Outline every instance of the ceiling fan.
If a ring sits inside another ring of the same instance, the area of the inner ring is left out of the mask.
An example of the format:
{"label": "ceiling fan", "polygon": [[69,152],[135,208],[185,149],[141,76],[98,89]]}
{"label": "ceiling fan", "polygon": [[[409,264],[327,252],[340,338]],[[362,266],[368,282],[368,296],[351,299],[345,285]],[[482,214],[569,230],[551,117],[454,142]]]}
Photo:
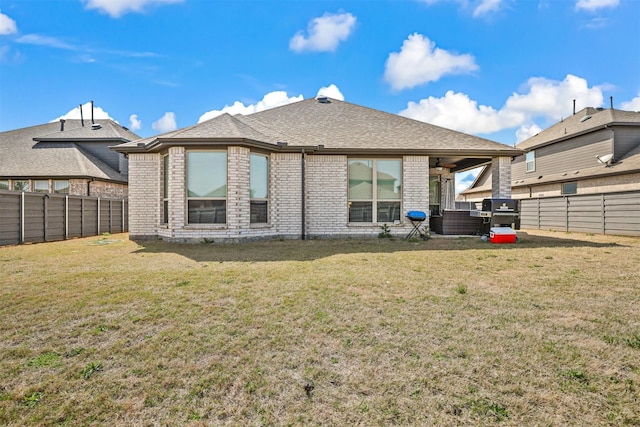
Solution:
{"label": "ceiling fan", "polygon": [[436,168],[455,168],[457,165],[454,163],[449,164],[447,163],[442,163],[440,158],[437,158],[436,165],[435,163]]}

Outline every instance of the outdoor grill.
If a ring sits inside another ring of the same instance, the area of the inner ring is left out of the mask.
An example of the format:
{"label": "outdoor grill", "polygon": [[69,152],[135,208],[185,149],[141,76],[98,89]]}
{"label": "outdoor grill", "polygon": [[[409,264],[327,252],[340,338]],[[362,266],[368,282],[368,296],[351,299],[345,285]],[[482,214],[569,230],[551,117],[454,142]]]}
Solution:
{"label": "outdoor grill", "polygon": [[489,234],[490,229],[496,227],[510,227],[516,230],[520,228],[520,219],[518,205],[518,201],[513,199],[496,198],[482,200],[482,211],[470,211],[470,216],[482,217],[483,221],[482,234]]}

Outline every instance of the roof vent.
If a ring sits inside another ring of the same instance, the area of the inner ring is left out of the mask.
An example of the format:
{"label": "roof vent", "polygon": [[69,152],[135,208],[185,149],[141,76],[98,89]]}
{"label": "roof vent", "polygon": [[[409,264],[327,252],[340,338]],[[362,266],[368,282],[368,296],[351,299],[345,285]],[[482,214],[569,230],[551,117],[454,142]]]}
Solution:
{"label": "roof vent", "polygon": [[93,130],[97,130],[102,128],[101,124],[97,123],[95,123],[91,125],[91,129]]}
{"label": "roof vent", "polygon": [[331,102],[327,96],[319,96],[317,97],[316,98],[317,102],[325,104],[327,104]]}
{"label": "roof vent", "polygon": [[285,142],[278,141],[277,143],[278,147],[286,147],[289,145],[287,144],[289,143]]}
{"label": "roof vent", "polygon": [[592,117],[591,115],[587,115],[585,116],[579,120],[581,121],[579,122],[584,122],[588,120]]}
{"label": "roof vent", "polygon": [[135,145],[137,145],[137,147],[144,147],[145,145],[145,143],[143,142],[139,142]]}

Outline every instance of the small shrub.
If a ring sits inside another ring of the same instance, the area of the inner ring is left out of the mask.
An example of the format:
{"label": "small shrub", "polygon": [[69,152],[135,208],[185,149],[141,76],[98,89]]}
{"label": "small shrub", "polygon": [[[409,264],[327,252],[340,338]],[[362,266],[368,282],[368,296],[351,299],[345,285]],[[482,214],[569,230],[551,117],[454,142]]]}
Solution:
{"label": "small shrub", "polygon": [[378,234],[378,238],[390,238],[392,237],[389,226],[385,222],[380,228],[383,230]]}
{"label": "small shrub", "polygon": [[91,362],[80,372],[82,376],[85,380],[89,379],[93,374],[103,370],[103,368],[101,363]]}
{"label": "small shrub", "polygon": [[625,340],[624,340],[627,345],[635,349],[640,349],[640,335],[636,335],[630,338],[625,338]]}
{"label": "small shrub", "polygon": [[456,290],[456,292],[462,295],[467,294],[468,290],[467,286],[463,284],[458,284]]}

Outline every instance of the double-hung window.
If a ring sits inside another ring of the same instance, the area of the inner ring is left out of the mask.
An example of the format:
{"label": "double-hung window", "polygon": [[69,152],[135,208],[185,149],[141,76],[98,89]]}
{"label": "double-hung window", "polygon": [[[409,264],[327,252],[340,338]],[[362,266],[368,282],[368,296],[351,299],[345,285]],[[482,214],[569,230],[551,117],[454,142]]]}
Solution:
{"label": "double-hung window", "polygon": [[168,206],[169,204],[168,200],[169,196],[168,194],[169,180],[169,156],[165,155],[163,158],[163,223],[166,224],[168,223],[169,210]]}
{"label": "double-hung window", "polygon": [[398,159],[353,159],[348,161],[348,174],[349,178],[348,191],[349,222],[392,222],[400,220],[402,179],[402,162]]}
{"label": "double-hung window", "polygon": [[53,181],[54,187],[54,193],[65,194],[69,194],[69,181],[67,180],[55,180]]}
{"label": "double-hung window", "polygon": [[15,191],[29,191],[29,181],[27,180],[14,180],[12,183],[14,192]]}
{"label": "double-hung window", "polygon": [[214,151],[188,151],[187,156],[187,192],[188,214],[188,224],[226,224],[227,172],[227,153]]}
{"label": "double-hung window", "polygon": [[268,223],[268,178],[269,164],[267,155],[251,154],[250,159],[250,223]]}
{"label": "double-hung window", "polygon": [[49,193],[49,181],[47,180],[34,180],[33,183],[35,192],[48,193]]}
{"label": "double-hung window", "polygon": [[525,158],[526,168],[526,172],[531,172],[535,171],[536,167],[535,166],[535,151],[531,151],[526,153]]}

